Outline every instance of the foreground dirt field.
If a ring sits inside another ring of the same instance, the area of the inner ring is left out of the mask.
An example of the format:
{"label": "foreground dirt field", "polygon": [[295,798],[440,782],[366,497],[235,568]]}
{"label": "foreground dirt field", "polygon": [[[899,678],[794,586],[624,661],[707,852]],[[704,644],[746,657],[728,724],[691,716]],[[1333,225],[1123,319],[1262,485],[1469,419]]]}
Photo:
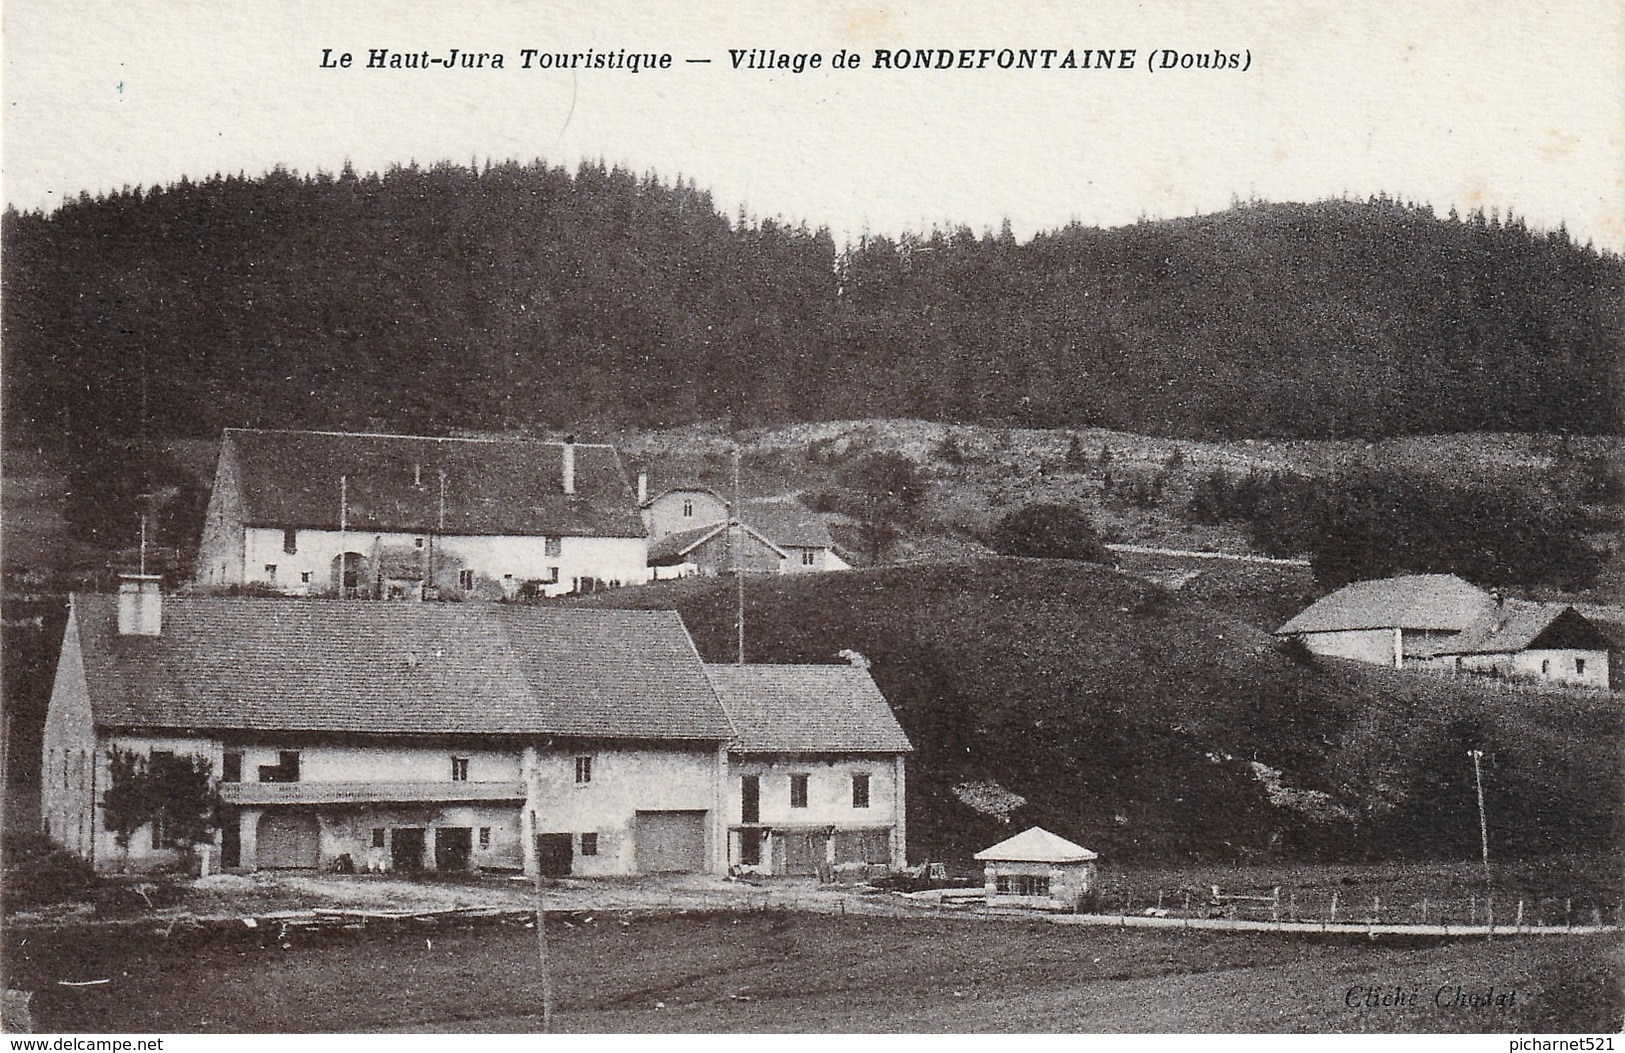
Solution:
{"label": "foreground dirt field", "polygon": [[[1267,1031],[1613,1032],[1621,1026],[1621,947],[1613,937],[1562,937],[1406,945],[1364,939],[1332,943],[1270,937],[1068,929],[1039,921],[864,917],[761,911],[650,916],[607,911],[556,916],[549,924],[558,1029],[575,1031],[672,1032]],[[83,1032],[527,1032],[541,1027],[535,929],[507,924],[279,939],[272,932],[166,940],[95,926],[8,930],[7,983],[35,991],[32,1014],[39,1030]]]}

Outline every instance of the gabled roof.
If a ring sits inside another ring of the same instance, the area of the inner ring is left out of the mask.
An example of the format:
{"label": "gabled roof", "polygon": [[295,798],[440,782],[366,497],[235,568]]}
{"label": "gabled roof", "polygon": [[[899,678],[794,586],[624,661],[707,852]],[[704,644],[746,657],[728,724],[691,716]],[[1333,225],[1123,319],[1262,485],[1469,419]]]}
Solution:
{"label": "gabled roof", "polygon": [[849,665],[736,665],[708,664],[705,669],[738,733],[734,747],[744,752],[869,752],[892,753],[910,752],[913,748],[868,672]]}
{"label": "gabled roof", "polygon": [[744,502],[741,519],[780,546],[826,548],[833,546],[833,540],[823,519],[813,512],[799,505],[782,501],[760,500]]}
{"label": "gabled roof", "polygon": [[728,740],[734,732],[676,612],[552,609],[499,604],[438,604],[194,596],[165,596],[160,637],[118,636],[115,596],[77,593],[73,598],[94,719],[98,726],[221,730],[343,732],[387,734],[554,735],[631,739]]}
{"label": "gabled roof", "polygon": [[[666,566],[684,562],[689,554],[712,539],[724,533],[728,525],[724,522],[718,522],[666,535],[651,542],[648,547],[647,564],[651,566]],[[747,523],[743,528],[745,532],[782,558],[788,558],[788,553]]]}
{"label": "gabled roof", "polygon": [[710,496],[725,505],[730,504],[728,500],[711,488],[698,485],[680,485],[668,488],[642,502],[640,507],[646,508],[666,497],[675,494],[705,494]]}
{"label": "gabled roof", "polygon": [[975,854],[974,858],[983,861],[1070,863],[1090,861],[1098,858],[1097,853],[1036,826]]}
{"label": "gabled roof", "polygon": [[[247,523],[260,526],[335,529],[340,525],[342,477],[345,527],[356,532],[391,531],[468,535],[638,537],[645,535],[636,499],[613,446],[574,443],[574,495],[563,491],[564,443],[301,431],[226,429],[221,456],[236,459]],[[444,528],[440,528],[440,472],[445,474]]]}
{"label": "gabled roof", "polygon": [[1539,647],[1608,650],[1612,647],[1607,637],[1573,607],[1557,604],[1529,604],[1510,601],[1502,608],[1494,611],[1457,636],[1436,645],[1431,651],[1432,655],[1508,654]]}
{"label": "gabled roof", "polygon": [[1461,632],[1475,623],[1495,604],[1490,594],[1454,575],[1430,574],[1405,576],[1350,584],[1317,601],[1276,630],[1278,634],[1391,628]]}

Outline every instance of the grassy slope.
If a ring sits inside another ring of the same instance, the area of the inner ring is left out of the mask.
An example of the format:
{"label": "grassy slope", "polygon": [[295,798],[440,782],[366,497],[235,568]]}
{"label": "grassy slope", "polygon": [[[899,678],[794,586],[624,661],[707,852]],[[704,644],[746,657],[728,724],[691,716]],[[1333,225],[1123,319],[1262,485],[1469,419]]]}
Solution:
{"label": "grassy slope", "polygon": [[[1271,853],[1470,857],[1479,847],[1468,746],[1486,749],[1486,795],[1497,824],[1497,849],[1513,856],[1618,845],[1621,784],[1617,755],[1621,718],[1614,704],[1481,695],[1449,684],[1345,662],[1294,663],[1266,634],[1154,585],[1098,567],[1056,561],[990,560],[969,565],[903,568],[749,582],[747,605],[748,659],[759,662],[829,662],[845,647],[861,651],[916,747],[910,785],[910,838],[919,855],[960,860],[1011,830],[959,803],[950,788],[967,780],[993,780],[1028,800],[1014,824],[1038,823],[1123,859],[1244,859]],[[731,661],[735,634],[732,582],[691,580],[605,594],[576,603],[679,610],[708,661]],[[1270,801],[1248,763],[1255,759],[1281,771],[1289,786],[1328,791],[1358,818],[1320,821]]]}

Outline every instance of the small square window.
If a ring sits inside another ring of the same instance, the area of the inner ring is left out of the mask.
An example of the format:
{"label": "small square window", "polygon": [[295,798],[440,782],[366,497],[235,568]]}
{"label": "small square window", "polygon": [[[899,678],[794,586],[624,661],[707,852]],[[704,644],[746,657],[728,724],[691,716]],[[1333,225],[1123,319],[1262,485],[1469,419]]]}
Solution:
{"label": "small square window", "polygon": [[297,530],[292,528],[286,528],[283,532],[283,549],[286,554],[295,554],[297,551]]}
{"label": "small square window", "polygon": [[424,547],[424,539],[420,537],[414,539],[414,547],[420,549]]}
{"label": "small square window", "polygon": [[466,782],[469,776],[469,758],[453,756],[451,760],[451,781]]}
{"label": "small square window", "polygon": [[302,584],[310,584],[313,575],[309,571],[301,572],[300,579]]}
{"label": "small square window", "polygon": [[801,551],[801,561],[804,566],[812,566],[816,564],[816,551],[812,549],[806,549]]}
{"label": "small square window", "polygon": [[580,854],[583,856],[596,856],[598,853],[598,837],[597,833],[582,833],[580,836]]}
{"label": "small square window", "polygon": [[376,827],[371,830],[372,838],[372,848],[381,848],[386,847],[386,828]]}
{"label": "small square window", "polygon": [[546,538],[544,545],[544,552],[545,556],[555,558],[560,556],[562,543],[560,538]]}
{"label": "small square window", "polygon": [[471,591],[474,587],[474,571],[467,569],[459,571],[459,588],[465,591]]}
{"label": "small square window", "polygon": [[577,756],[575,760],[575,782],[579,785],[589,784],[592,780],[593,768],[593,758],[589,756]]}
{"label": "small square window", "polygon": [[264,564],[264,573],[267,582],[272,584],[276,583],[278,567],[276,564]]}
{"label": "small square window", "polygon": [[852,807],[857,808],[868,808],[870,804],[870,776],[866,773],[855,773],[852,777]]}
{"label": "small square window", "polygon": [[692,517],[694,513],[694,506],[692,500],[684,500],[682,508],[682,515],[685,517]]}
{"label": "small square window", "polygon": [[479,847],[483,850],[488,850],[491,845],[491,827],[479,827]]}
{"label": "small square window", "polygon": [[790,808],[806,808],[808,804],[808,774],[791,774],[790,779]]}
{"label": "small square window", "polygon": [[1576,674],[1585,674],[1586,663],[1584,658],[1576,658],[1574,663]]}

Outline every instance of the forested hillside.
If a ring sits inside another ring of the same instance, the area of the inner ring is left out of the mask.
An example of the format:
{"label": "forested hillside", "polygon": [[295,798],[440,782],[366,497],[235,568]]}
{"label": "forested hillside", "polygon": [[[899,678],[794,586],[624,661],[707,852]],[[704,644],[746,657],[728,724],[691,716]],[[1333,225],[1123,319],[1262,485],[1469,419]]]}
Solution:
{"label": "forested hillside", "polygon": [[1107,230],[1070,226],[1027,241],[960,229],[838,246],[826,231],[725,214],[689,179],[666,182],[600,166],[510,165],[395,169],[382,175],[222,177],[78,200],[49,215],[8,213],[4,220],[4,405],[12,429],[34,422],[89,449],[114,436],[210,436],[227,424],[439,431],[664,425],[714,417],[745,425],[837,417],[885,416],[1062,426],[1101,425],[1178,436],[1373,436],[1458,430],[1618,432],[1625,264],[1553,232],[1536,232],[1509,216],[1442,217],[1394,201],[1239,206],[1221,214]]}

